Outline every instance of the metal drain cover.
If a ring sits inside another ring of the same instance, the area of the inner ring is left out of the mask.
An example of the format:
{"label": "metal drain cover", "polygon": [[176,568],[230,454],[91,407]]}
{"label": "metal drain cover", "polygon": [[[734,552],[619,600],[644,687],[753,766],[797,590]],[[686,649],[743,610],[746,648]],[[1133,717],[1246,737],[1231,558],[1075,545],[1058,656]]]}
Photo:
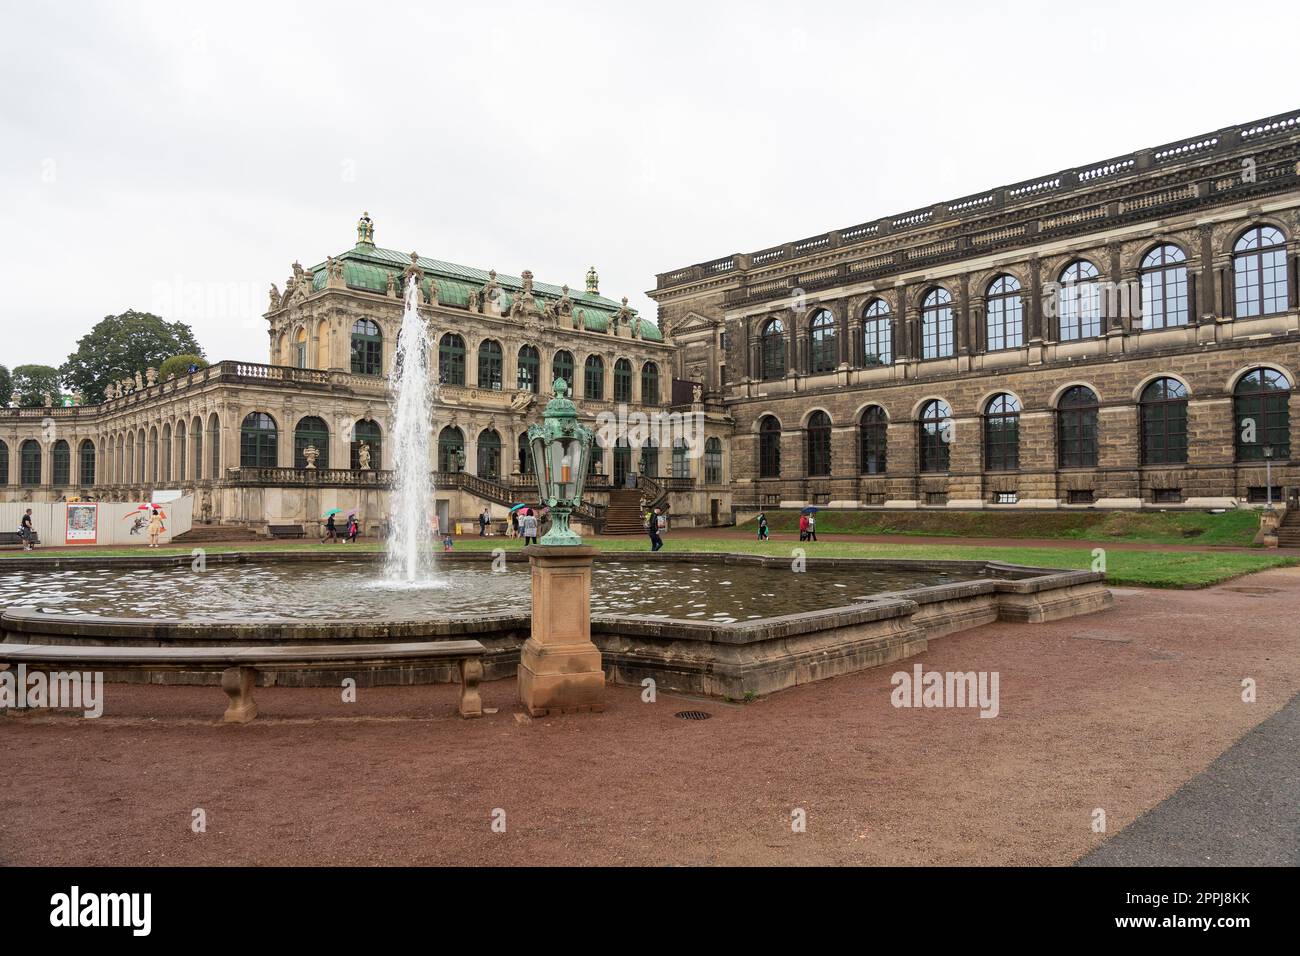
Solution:
{"label": "metal drain cover", "polygon": [[710,719],[713,715],[709,713],[697,710],[687,710],[675,713],[675,717],[680,719],[694,721],[700,721]]}

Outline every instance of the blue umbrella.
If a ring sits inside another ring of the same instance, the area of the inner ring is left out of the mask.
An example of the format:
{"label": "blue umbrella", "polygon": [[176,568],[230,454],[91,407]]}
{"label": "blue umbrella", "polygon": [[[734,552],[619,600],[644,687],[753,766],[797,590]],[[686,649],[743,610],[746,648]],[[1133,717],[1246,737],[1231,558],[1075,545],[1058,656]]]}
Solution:
{"label": "blue umbrella", "polygon": [[816,513],[819,509],[816,507],[809,506],[802,509],[801,514],[811,514]]}
{"label": "blue umbrella", "polygon": [[512,513],[519,510],[528,507],[524,504],[515,504],[511,506],[510,511]]}
{"label": "blue umbrella", "polygon": [[342,512],[342,508],[332,508],[324,513],[323,517],[328,517]]}

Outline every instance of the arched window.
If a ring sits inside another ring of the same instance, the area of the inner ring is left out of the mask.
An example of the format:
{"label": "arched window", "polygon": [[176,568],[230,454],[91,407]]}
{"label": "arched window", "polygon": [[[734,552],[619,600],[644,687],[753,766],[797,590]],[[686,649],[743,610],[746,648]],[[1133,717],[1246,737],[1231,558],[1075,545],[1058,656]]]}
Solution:
{"label": "arched window", "polygon": [[587,357],[584,368],[584,386],[583,397],[596,400],[603,399],[604,370],[604,364],[601,357],[593,354]]}
{"label": "arched window", "polygon": [[1238,239],[1234,247],[1234,260],[1235,315],[1240,318],[1274,314],[1287,310],[1288,293],[1285,239],[1279,230],[1270,226],[1258,226],[1249,230]]}
{"label": "arched window", "polygon": [[1187,423],[1187,390],[1181,382],[1172,378],[1159,378],[1148,384],[1143,390],[1140,397],[1141,447],[1141,462],[1145,465],[1186,463],[1188,446]]}
{"label": "arched window", "polygon": [[1144,330],[1188,325],[1188,284],[1185,252],[1176,245],[1164,244],[1153,249],[1143,258],[1141,269],[1142,323]]}
{"label": "arched window", "polygon": [[1019,402],[1013,395],[1002,393],[991,398],[985,407],[984,426],[984,468],[989,471],[1016,471],[1019,466],[1018,450],[1019,444],[1019,421],[1021,408]]}
{"label": "arched window", "polygon": [[1285,376],[1272,368],[1256,368],[1241,377],[1234,390],[1234,401],[1236,460],[1240,462],[1264,461],[1264,448],[1272,448],[1272,460],[1287,460],[1290,456],[1289,433],[1289,405],[1290,385]]}
{"label": "arched window", "polygon": [[529,345],[524,345],[519,349],[517,368],[517,389],[538,394],[540,386],[540,356],[537,349]]}
{"label": "arched window", "polygon": [[351,334],[351,369],[353,373],[369,375],[382,375],[382,335],[378,323],[368,319],[359,319],[354,323]]}
{"label": "arched window", "polygon": [[818,309],[810,318],[810,370],[813,374],[832,371],[838,366],[838,346],[835,316],[827,309]]}
{"label": "arched window", "polygon": [[954,351],[954,330],[951,294],[945,289],[937,287],[925,296],[922,309],[922,342],[923,358],[930,359],[951,356]]}
{"label": "arched window", "polygon": [[466,382],[466,348],[464,340],[460,335],[450,332],[443,335],[439,342],[439,380],[442,385],[464,386]]}
{"label": "arched window", "polygon": [[673,444],[671,454],[671,477],[679,479],[690,479],[690,470],[687,444],[685,438],[676,438]]}
{"label": "arched window", "polygon": [[381,470],[383,461],[382,448],[382,430],[378,423],[368,418],[356,421],[353,427],[353,438],[350,448],[350,465],[353,470],[358,470],[361,466],[360,450],[363,442],[369,446],[370,456],[370,470]]}
{"label": "arched window", "polygon": [[528,434],[526,430],[520,433],[517,444],[518,470],[521,475],[526,477],[533,475],[533,470],[531,452],[531,447],[528,438]]}
{"label": "arched window", "polygon": [[329,469],[329,437],[328,428],[325,421],[319,417],[309,416],[299,421],[294,431],[294,467],[301,470],[307,467],[305,450],[309,445],[315,447],[319,455],[314,466],[320,470]]}
{"label": "arched window", "polygon": [[307,368],[307,334],[305,329],[300,327],[296,331],[293,348],[293,363],[294,367],[301,369]]}
{"label": "arched window", "polygon": [[9,449],[6,443],[0,440],[0,485],[7,485],[9,481]]}
{"label": "arched window", "polygon": [[576,384],[574,377],[575,366],[573,355],[564,349],[554,353],[553,362],[552,379],[563,379],[569,387],[571,397]]}
{"label": "arched window", "polygon": [[96,451],[94,443],[87,438],[81,444],[79,450],[79,485],[85,488],[93,486],[96,482]]}
{"label": "arched window", "polygon": [[723,452],[721,440],[715,436],[706,439],[704,461],[705,482],[709,484],[720,484],[723,479]]}
{"label": "arched window", "polygon": [[1101,299],[1097,268],[1088,260],[1077,260],[1069,265],[1060,275],[1059,303],[1060,341],[1069,341],[1101,335]]}
{"label": "arched window", "polygon": [[41,484],[42,465],[40,444],[36,441],[30,439],[23,442],[20,447],[20,484],[35,486]]}
{"label": "arched window", "polygon": [[52,484],[57,487],[67,487],[71,482],[71,457],[70,446],[66,440],[57,440],[52,449]]}
{"label": "arched window", "polygon": [[209,479],[216,479],[220,477],[221,454],[220,429],[220,420],[217,414],[213,413],[209,418],[208,437],[211,458]]}
{"label": "arched window", "polygon": [[134,483],[135,437],[134,432],[129,432],[126,437],[124,445],[120,445],[119,450],[122,460],[119,469],[119,482],[127,484]]}
{"label": "arched window", "polygon": [[146,479],[145,467],[146,461],[146,435],[143,429],[140,429],[137,434],[136,449],[136,460],[135,473],[137,482],[144,482]]}
{"label": "arched window", "polygon": [[625,486],[632,467],[632,455],[630,443],[626,437],[618,437],[615,442],[613,450],[613,478],[614,486],[620,488]]}
{"label": "arched window", "polygon": [[[155,450],[154,477],[155,482],[159,480],[169,482],[172,476],[171,470],[172,462],[172,449],[173,437],[170,423],[166,423],[163,427],[160,440]],[[151,439],[157,436],[151,435]]]}
{"label": "arched window", "polygon": [[1066,391],[1058,403],[1058,462],[1062,468],[1096,467],[1098,459],[1098,398],[1092,390],[1084,386],[1073,386]]}
{"label": "arched window", "polygon": [[808,476],[828,476],[831,472],[831,420],[825,412],[818,410],[810,416],[806,431]]}
{"label": "arched window", "polygon": [[866,474],[885,474],[887,465],[887,434],[888,420],[886,412],[882,407],[873,405],[864,410],[859,421],[859,464],[860,472]]}
{"label": "arched window", "polygon": [[1023,343],[1023,319],[1020,281],[1009,275],[1003,275],[994,279],[988,287],[986,297],[986,315],[987,349],[991,351],[1000,349],[1020,347]]}
{"label": "arched window", "polygon": [[148,468],[148,479],[150,483],[156,486],[159,479],[159,436],[157,428],[151,426],[148,435],[148,442],[146,459]]}
{"label": "arched window", "polygon": [[501,442],[499,434],[493,429],[489,428],[483,430],[479,435],[477,441],[477,476],[489,479],[495,479],[500,476],[501,456]]}
{"label": "arched window", "polygon": [[464,436],[459,428],[452,426],[445,426],[440,432],[438,442],[438,453],[439,471],[451,473],[463,470],[464,460]]}
{"label": "arched window", "polygon": [[659,373],[656,363],[648,361],[643,364],[641,371],[641,403],[645,405],[656,405],[660,403],[659,386]]}
{"label": "arched window", "polygon": [[186,426],[184,422],[180,422],[177,426],[175,445],[176,449],[177,479],[183,483],[186,479],[187,449],[186,438]]}
{"label": "arched window", "polygon": [[764,325],[760,334],[761,374],[764,380],[778,379],[786,374],[785,330],[781,319],[773,318]]}
{"label": "arched window", "polygon": [[241,424],[240,441],[240,467],[255,467],[272,468],[277,466],[278,433],[276,423],[270,415],[260,412],[254,412],[247,415]]}
{"label": "arched window", "polygon": [[614,402],[630,403],[632,399],[632,365],[627,359],[619,359],[616,363],[614,369]]}
{"label": "arched window", "polygon": [[781,473],[781,424],[774,416],[765,416],[759,423],[759,450],[760,478],[779,478]]}
{"label": "arched window", "polygon": [[480,343],[478,350],[478,378],[477,383],[480,388],[489,388],[493,390],[501,390],[503,386],[503,353],[501,345],[494,340],[486,339]]}
{"label": "arched window", "polygon": [[918,424],[920,470],[924,472],[944,472],[948,470],[950,459],[950,445],[953,435],[951,408],[943,400],[932,400],[923,405]]}
{"label": "arched window", "polygon": [[892,364],[892,332],[889,306],[881,299],[877,298],[870,301],[863,312],[863,367],[877,367]]}
{"label": "arched window", "polygon": [[640,473],[653,478],[660,475],[659,452],[657,442],[654,438],[650,438],[641,446],[640,465]]}
{"label": "arched window", "polygon": [[191,431],[193,479],[197,481],[202,479],[203,451],[203,426],[202,419],[196,417],[192,422]]}

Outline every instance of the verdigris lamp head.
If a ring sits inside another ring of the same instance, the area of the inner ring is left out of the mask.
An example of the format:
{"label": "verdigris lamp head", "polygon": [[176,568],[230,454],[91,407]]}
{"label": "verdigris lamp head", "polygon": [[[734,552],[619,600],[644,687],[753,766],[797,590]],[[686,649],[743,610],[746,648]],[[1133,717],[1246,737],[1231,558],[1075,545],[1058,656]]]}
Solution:
{"label": "verdigris lamp head", "polygon": [[545,408],[542,424],[529,426],[528,438],[540,499],[551,511],[551,528],[539,543],[544,546],[577,546],[582,544],[582,538],[569,528],[569,516],[580,505],[595,432],[578,422],[576,408],[568,395],[569,387],[563,378],[557,378],[553,384],[554,395]]}

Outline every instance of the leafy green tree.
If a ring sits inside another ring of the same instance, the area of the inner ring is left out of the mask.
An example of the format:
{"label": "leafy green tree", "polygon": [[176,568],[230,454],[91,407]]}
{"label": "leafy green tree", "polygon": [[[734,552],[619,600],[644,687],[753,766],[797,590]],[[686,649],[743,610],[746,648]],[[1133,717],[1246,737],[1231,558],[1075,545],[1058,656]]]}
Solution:
{"label": "leafy green tree", "polygon": [[5,365],[0,365],[0,407],[7,405],[13,390],[12,378],[9,370]]}
{"label": "leafy green tree", "polygon": [[77,342],[77,349],[60,368],[65,383],[70,389],[82,391],[86,405],[103,401],[106,386],[113,381],[129,377],[150,367],[158,368],[168,357],[190,354],[202,357],[203,351],[190,327],[182,322],[169,323],[154,314],[129,310],[119,315],[105,317]]}
{"label": "leafy green tree", "polygon": [[19,395],[19,406],[24,407],[35,407],[45,405],[44,397],[48,392],[54,405],[61,404],[61,391],[59,370],[49,366],[30,364],[17,366],[12,371],[12,390],[17,391]]}
{"label": "leafy green tree", "polygon": [[210,363],[200,355],[194,354],[174,355],[164,361],[158,368],[158,381],[166,381],[171,374],[179,376],[185,375],[192,364],[199,369],[206,368]]}

